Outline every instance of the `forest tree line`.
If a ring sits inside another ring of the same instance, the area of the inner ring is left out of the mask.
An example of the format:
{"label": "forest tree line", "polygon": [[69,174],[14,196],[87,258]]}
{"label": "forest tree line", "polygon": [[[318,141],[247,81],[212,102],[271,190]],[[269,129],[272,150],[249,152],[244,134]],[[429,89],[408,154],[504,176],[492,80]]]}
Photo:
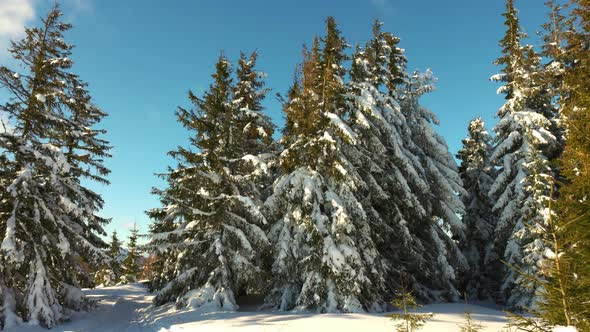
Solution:
{"label": "forest tree line", "polygon": [[243,53],[234,65],[222,52],[214,68],[210,88],[199,96],[189,91],[190,107],[178,107],[175,117],[190,133],[189,144],[168,152],[178,163],[161,174],[167,186],[153,189],[162,205],[146,212],[152,220],[148,243],[137,248],[137,231],[132,236],[126,260],[119,259],[116,235],[106,244],[104,227],[110,220],[99,215],[105,201],[87,186],[88,180],[108,184],[109,170],[103,165],[111,147],[99,122],[108,115],[94,105],[86,83],[72,72],[71,46],[62,37],[72,26],[64,22],[56,5],[37,27],[27,28],[23,39],[13,42],[9,50],[21,70],[0,66],[0,86],[10,94],[0,109],[9,118],[0,131],[0,318],[1,330],[25,321],[51,327],[67,319],[72,311],[91,307],[80,291],[81,286],[135,281],[139,274],[139,249],[149,254],[149,285],[157,305],[173,302],[179,307],[211,306],[235,311],[239,295],[264,294],[265,305],[281,310],[305,309],[320,312],[386,311],[392,298],[410,294],[420,302],[492,300],[512,310],[534,312],[535,318],[515,316],[516,323],[542,330],[557,324],[589,329],[590,150],[590,1],[572,0],[564,7],[549,1],[542,46],[528,45],[512,0],[507,0],[502,55],[496,60],[500,73],[491,78],[499,82],[506,101],[497,113],[498,122],[489,133],[480,117],[471,121],[456,162],[443,137],[434,131],[439,119],[420,103],[421,97],[433,90],[436,80],[431,71],[410,71],[399,38],[374,21],[371,37],[363,45],[349,46],[332,16],[327,18],[324,35],[305,47],[291,87],[281,100],[286,122],[279,135],[263,106],[268,90],[256,65],[258,53]]}

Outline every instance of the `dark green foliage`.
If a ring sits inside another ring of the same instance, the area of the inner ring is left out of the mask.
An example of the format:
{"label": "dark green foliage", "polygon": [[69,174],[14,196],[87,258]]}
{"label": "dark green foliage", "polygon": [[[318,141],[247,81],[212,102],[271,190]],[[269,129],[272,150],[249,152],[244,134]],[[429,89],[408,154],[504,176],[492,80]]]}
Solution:
{"label": "dark green foliage", "polygon": [[94,277],[94,282],[96,285],[109,286],[115,285],[119,282],[122,275],[122,269],[121,262],[119,259],[121,255],[121,241],[118,239],[116,231],[113,231],[107,252],[110,259],[109,263],[102,266],[99,270],[95,272]]}
{"label": "dark green foliage", "polygon": [[533,282],[527,275],[543,276],[544,255],[547,247],[539,235],[547,223],[546,209],[550,200],[549,193],[558,174],[557,169],[550,163],[562,150],[561,131],[558,126],[557,112],[553,100],[554,96],[549,91],[550,84],[545,81],[546,76],[540,57],[530,45],[523,45],[522,40],[525,36],[521,30],[516,8],[512,0],[507,0],[506,5],[505,37],[499,42],[502,47],[502,55],[495,63],[502,66],[501,73],[492,79],[506,83],[498,91],[505,94],[506,102],[497,113],[501,120],[495,127],[494,149],[490,158],[498,173],[490,189],[490,197],[494,201],[493,212],[496,223],[492,255],[489,263],[496,266],[500,261],[505,263],[499,274],[499,300],[512,309],[523,310],[533,307],[538,299],[537,292],[540,286],[539,282]]}
{"label": "dark green foliage", "polygon": [[[321,60],[319,64],[318,89],[321,102],[321,108],[325,111],[330,111],[342,116],[345,112],[343,96],[345,89],[342,80],[346,74],[346,70],[343,66],[344,61],[348,59],[345,51],[348,47],[345,40],[337,26],[334,17],[328,17],[326,20],[326,35],[322,40],[323,44]],[[314,50],[318,47],[314,45]]]}
{"label": "dark green foliage", "polygon": [[[524,79],[521,75],[516,74],[518,69],[526,67],[526,52],[520,41],[528,36],[521,30],[520,22],[517,16],[517,10],[515,9],[513,0],[506,0],[506,11],[502,15],[506,18],[504,24],[506,28],[504,36],[500,41],[500,45],[502,48],[502,55],[493,63],[498,66],[502,66],[502,74],[501,81],[511,83],[505,91],[505,97],[508,101],[513,98],[514,89],[510,85],[520,85]],[[497,114],[503,116],[504,112]]]}
{"label": "dark green foliage", "polygon": [[[89,305],[77,288],[91,283],[89,273],[108,260],[102,249],[107,245],[99,236],[105,234],[102,226],[110,220],[97,215],[104,203],[100,195],[88,188],[82,179],[106,184],[109,171],[103,164],[103,159],[109,156],[110,145],[100,137],[106,132],[93,128],[107,115],[93,104],[85,82],[72,72],[71,53],[73,46],[66,43],[62,37],[72,26],[61,21],[61,13],[56,5],[40,23],[40,27],[26,28],[24,38],[12,43],[9,52],[20,65],[19,72],[0,65],[0,85],[9,96],[0,106],[0,111],[9,116],[13,129],[0,133],[0,175],[4,190],[0,192],[0,232],[3,236],[0,258],[0,301],[6,304],[5,311],[14,314],[7,316],[48,327],[52,327],[68,317],[70,309],[79,310]],[[0,326],[13,325],[16,321],[5,321],[6,317],[0,314]]]}
{"label": "dark green foliage", "polygon": [[478,332],[482,330],[483,329],[483,325],[473,320],[472,316],[471,315],[471,311],[468,309],[466,309],[465,314],[465,318],[466,322],[463,324],[459,325],[460,329],[459,331],[462,332]]}
{"label": "dark green foliage", "polygon": [[168,173],[161,176],[168,181],[168,188],[152,190],[160,197],[163,207],[147,211],[154,222],[151,228],[152,240],[146,247],[156,254],[153,278],[149,288],[158,291],[154,300],[158,305],[175,300],[179,306],[188,305],[196,306],[211,304],[229,309],[236,309],[235,297],[243,293],[259,293],[266,277],[262,268],[264,255],[268,252],[268,242],[262,229],[267,222],[257,209],[266,194],[272,172],[273,135],[274,127],[267,116],[262,113],[261,102],[266,92],[261,73],[254,69],[257,55],[253,53],[249,58],[241,54],[234,84],[230,62],[221,54],[213,76],[214,81],[201,98],[189,91],[189,99],[195,108],[189,109],[179,107],[177,114],[178,121],[191,133],[190,148],[179,147],[170,153],[179,163],[176,168],[169,168]]}
{"label": "dark green foliage", "polygon": [[283,140],[294,142],[288,147],[289,153],[281,157],[281,168],[287,172],[302,166],[308,166],[315,170],[325,169],[330,176],[339,177],[341,172],[337,169],[344,162],[338,157],[329,140],[320,139],[327,128],[332,127],[334,135],[351,144],[351,138],[338,127],[332,126],[333,116],[346,118],[347,112],[343,95],[346,91],[344,80],[346,70],[343,63],[347,58],[345,51],[348,46],[337,27],[333,17],[329,17],[326,21],[326,35],[322,39],[315,37],[311,51],[303,50],[304,56],[300,81],[295,83],[290,93],[291,97],[285,109],[288,124],[292,128]]}
{"label": "dark green foliage", "polygon": [[464,278],[464,290],[470,298],[481,300],[498,298],[494,290],[498,288],[498,273],[500,269],[499,262],[491,261],[491,245],[493,241],[495,222],[492,212],[493,203],[488,194],[496,173],[489,160],[491,149],[491,137],[488,133],[481,118],[476,118],[469,123],[468,130],[468,137],[462,140],[464,146],[457,154],[457,158],[461,160],[459,171],[466,193],[462,198],[465,208],[465,213],[462,220],[466,228],[465,233],[465,239],[461,245],[462,250],[470,266],[469,272]]}
{"label": "dark green foliage", "polygon": [[268,219],[274,221],[269,236],[275,248],[273,267],[272,290],[266,300],[281,311],[298,308],[314,310],[320,312],[355,312],[381,307],[384,281],[382,268],[371,234],[371,229],[355,191],[361,180],[346,151],[353,148],[359,142],[347,122],[351,114],[345,96],[346,91],[344,62],[347,58],[345,51],[347,46],[332,17],[326,19],[326,32],[324,37],[314,39],[311,49],[304,48],[301,76],[297,76],[284,107],[287,119],[287,129],[282,140],[286,147],[280,156],[281,173],[274,185],[274,191],[265,204],[265,211]]}
{"label": "dark green foliage", "polygon": [[121,266],[122,270],[121,281],[123,283],[130,283],[137,282],[139,277],[141,273],[141,268],[138,263],[140,257],[140,253],[137,245],[138,233],[139,231],[135,223],[133,229],[132,228],[127,245],[127,255],[123,261]]}
{"label": "dark green foliage", "polygon": [[[357,196],[364,206],[373,235],[373,239],[382,259],[374,263],[375,268],[383,271],[387,297],[401,287],[400,280],[405,277],[419,300],[430,300],[434,297],[452,298],[456,296],[454,276],[449,273],[438,273],[439,263],[446,265],[438,256],[447,257],[451,267],[445,266],[445,272],[456,269],[462,265],[460,252],[446,234],[439,237],[440,225],[433,225],[433,213],[428,212],[433,206],[432,185],[427,184],[426,168],[432,157],[430,150],[435,151],[434,158],[442,158],[432,163],[440,166],[447,179],[460,181],[453,171],[455,164],[450,155],[439,154],[447,147],[426,145],[432,142],[442,142],[441,138],[435,138],[430,123],[432,114],[418,104],[418,95],[407,95],[410,84],[414,90],[425,90],[418,82],[418,76],[410,78],[405,70],[406,59],[402,49],[397,46],[400,39],[388,32],[381,31],[381,23],[376,21],[373,26],[373,38],[363,47],[357,47],[353,56],[347,99],[350,116],[348,122],[357,137],[357,144],[345,146],[344,151],[363,181],[357,181]],[[445,211],[462,210],[461,201],[453,199],[454,193],[439,193],[440,198],[458,203]],[[435,215],[444,219],[445,228],[449,220],[441,208]],[[441,177],[433,177],[433,183],[439,183]],[[430,292],[434,289],[444,289],[444,292]],[[428,172],[436,172],[433,167],[429,167]],[[450,185],[459,188],[459,183]],[[443,241],[434,240],[435,236]],[[400,104],[407,106],[403,110]]]}
{"label": "dark green foliage", "polygon": [[256,154],[260,154],[273,152],[274,147],[274,143],[272,138],[275,128],[269,117],[263,113],[263,109],[262,102],[269,90],[264,87],[264,80],[265,75],[255,69],[258,54],[254,51],[248,58],[242,51],[236,71],[236,84],[233,90],[233,105],[237,110],[237,121],[236,128],[242,128],[242,131],[236,131],[236,138],[241,144],[237,146],[236,153],[241,155]]}
{"label": "dark green foliage", "polygon": [[540,303],[538,313],[544,321],[552,325],[573,325],[580,331],[590,330],[590,263],[590,199],[590,134],[590,89],[588,83],[590,79],[590,38],[590,0],[574,0],[569,2],[571,16],[565,22],[561,16],[554,14],[559,12],[553,7],[553,20],[571,27],[569,33],[564,33],[565,37],[564,53],[547,52],[555,60],[564,63],[562,93],[560,100],[560,111],[563,116],[563,124],[566,130],[566,140],[565,149],[558,161],[564,180],[561,184],[557,201],[555,219],[548,229],[546,235],[550,238],[553,245],[554,258],[548,262],[549,275],[543,291],[543,299]]}
{"label": "dark green foliage", "polygon": [[388,315],[393,321],[401,320],[402,322],[398,323],[396,327],[396,332],[412,332],[417,331],[423,327],[428,320],[435,316],[434,314],[428,313],[416,313],[410,312],[421,307],[416,301],[411,292],[404,291],[398,293],[392,301],[391,303],[397,308],[403,312],[401,313],[396,313]]}
{"label": "dark green foliage", "polygon": [[108,252],[109,256],[112,260],[116,260],[121,254],[121,241],[118,239],[116,231],[113,231],[109,245],[109,249]]}
{"label": "dark green foliage", "polygon": [[550,94],[559,101],[560,113],[565,131],[565,148],[558,162],[563,180],[560,184],[558,193],[550,196],[558,198],[553,212],[550,199],[549,206],[549,218],[538,234],[539,238],[547,244],[549,254],[544,263],[544,279],[527,273],[527,278],[542,285],[538,293],[539,298],[538,305],[533,311],[536,317],[532,318],[511,314],[512,325],[524,331],[550,331],[554,325],[574,326],[580,331],[590,330],[590,290],[588,261],[590,256],[589,244],[590,222],[588,196],[590,192],[589,168],[590,162],[590,142],[588,138],[590,114],[590,91],[588,87],[590,56],[588,37],[590,30],[590,1],[570,1],[571,15],[568,19],[561,14],[561,8],[552,1],[548,2],[550,13],[550,22],[544,25],[546,32],[544,39],[543,54],[549,58],[549,64],[545,71],[545,82],[551,87]]}
{"label": "dark green foliage", "polygon": [[553,330],[552,326],[545,321],[536,317],[525,316],[517,313],[507,311],[506,314],[509,322],[507,328],[510,332],[515,327],[515,331],[530,332],[552,332]]}

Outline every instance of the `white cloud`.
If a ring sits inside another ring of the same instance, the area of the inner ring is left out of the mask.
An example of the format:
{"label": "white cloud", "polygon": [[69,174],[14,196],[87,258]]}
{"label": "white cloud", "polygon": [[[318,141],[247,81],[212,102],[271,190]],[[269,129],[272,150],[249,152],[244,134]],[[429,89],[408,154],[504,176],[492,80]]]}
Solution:
{"label": "white cloud", "polygon": [[[38,13],[39,10],[47,9],[51,7],[49,1],[45,2],[37,0],[0,0],[0,59],[6,58],[9,55],[7,50],[10,45],[10,41],[20,38],[23,36],[25,26],[30,26],[39,14],[47,14],[45,13]],[[75,16],[80,13],[88,13],[93,11],[93,7],[92,0],[62,0],[57,2],[62,4],[62,10],[66,15],[67,21],[71,20]]]}
{"label": "white cloud", "polygon": [[[74,15],[79,13],[82,12],[92,12],[93,9],[92,0],[64,0],[62,1],[67,8],[71,10]],[[68,10],[62,10],[65,12]]]}
{"label": "white cloud", "polygon": [[393,4],[392,5],[393,0],[370,0],[370,3],[375,7],[376,7],[380,14],[387,16],[393,16],[397,11]]}
{"label": "white cloud", "polygon": [[0,57],[4,57],[8,54],[7,49],[10,45],[10,41],[21,36],[24,31],[24,27],[35,18],[35,10],[34,5],[37,0],[0,0]]}

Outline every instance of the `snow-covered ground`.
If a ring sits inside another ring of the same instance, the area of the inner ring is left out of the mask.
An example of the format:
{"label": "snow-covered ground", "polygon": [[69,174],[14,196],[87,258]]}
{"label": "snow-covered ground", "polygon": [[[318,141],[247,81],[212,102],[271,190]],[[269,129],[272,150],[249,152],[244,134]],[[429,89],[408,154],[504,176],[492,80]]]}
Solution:
{"label": "snow-covered ground", "polygon": [[[151,307],[151,295],[139,284],[126,285],[94,289],[85,291],[88,296],[99,301],[95,311],[76,314],[71,321],[58,326],[50,331],[69,331],[92,332],[126,331],[130,332],[141,331],[169,332],[202,331],[249,331],[278,332],[301,331],[305,332],[318,331],[328,332],[365,331],[377,332],[384,331],[395,331],[395,323],[380,314],[303,314],[262,311],[215,312],[200,310],[176,310],[173,305]],[[435,332],[459,331],[459,325],[464,322],[465,304],[434,304],[423,307],[420,312],[431,312],[435,315],[421,332]],[[505,314],[501,311],[475,305],[469,305],[473,318],[484,326],[483,331],[501,331],[506,324]],[[13,328],[6,332],[46,332],[46,329],[25,325]]]}

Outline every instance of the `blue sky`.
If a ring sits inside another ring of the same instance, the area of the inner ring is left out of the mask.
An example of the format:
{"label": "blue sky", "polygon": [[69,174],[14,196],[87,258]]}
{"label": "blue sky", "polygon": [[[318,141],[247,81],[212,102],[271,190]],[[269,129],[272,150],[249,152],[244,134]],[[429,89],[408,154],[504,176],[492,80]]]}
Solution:
{"label": "blue sky", "polygon": [[[111,115],[101,124],[108,132],[107,137],[114,147],[113,156],[107,163],[112,171],[110,187],[97,186],[96,190],[103,194],[106,204],[103,214],[114,219],[107,231],[116,230],[126,236],[130,225],[137,222],[142,232],[147,232],[149,221],[143,211],[158,206],[158,199],[150,194],[151,187],[164,185],[154,175],[173,163],[165,153],[179,145],[186,146],[188,134],[175,120],[174,113],[178,105],[189,106],[186,95],[189,88],[200,94],[208,87],[213,66],[221,50],[232,60],[237,60],[240,50],[259,52],[258,68],[268,74],[267,85],[272,91],[266,101],[267,111],[279,126],[283,123],[280,106],[274,97],[275,92],[284,93],[291,82],[295,65],[300,59],[302,43],[310,43],[315,34],[322,34],[326,16],[334,16],[349,44],[364,43],[371,35],[371,23],[376,17],[384,22],[384,29],[401,37],[409,59],[409,69],[425,69],[430,67],[439,79],[437,91],[424,98],[423,103],[439,117],[441,123],[436,130],[445,137],[453,154],[459,149],[468,121],[482,115],[490,129],[495,122],[494,114],[504,100],[496,94],[497,85],[487,79],[498,70],[492,63],[499,55],[498,41],[504,33],[503,18],[504,2],[500,0],[323,0],[278,1],[200,0],[62,0],[65,18],[75,25],[66,40],[76,45],[73,56],[75,72],[88,82],[96,104]],[[7,39],[18,37],[22,25],[36,24],[38,15],[46,13],[53,0],[0,0],[0,60],[10,64],[4,50]],[[546,11],[541,0],[522,0],[516,2],[524,29],[531,37],[528,43],[536,43],[540,40],[535,33],[546,18]]]}

